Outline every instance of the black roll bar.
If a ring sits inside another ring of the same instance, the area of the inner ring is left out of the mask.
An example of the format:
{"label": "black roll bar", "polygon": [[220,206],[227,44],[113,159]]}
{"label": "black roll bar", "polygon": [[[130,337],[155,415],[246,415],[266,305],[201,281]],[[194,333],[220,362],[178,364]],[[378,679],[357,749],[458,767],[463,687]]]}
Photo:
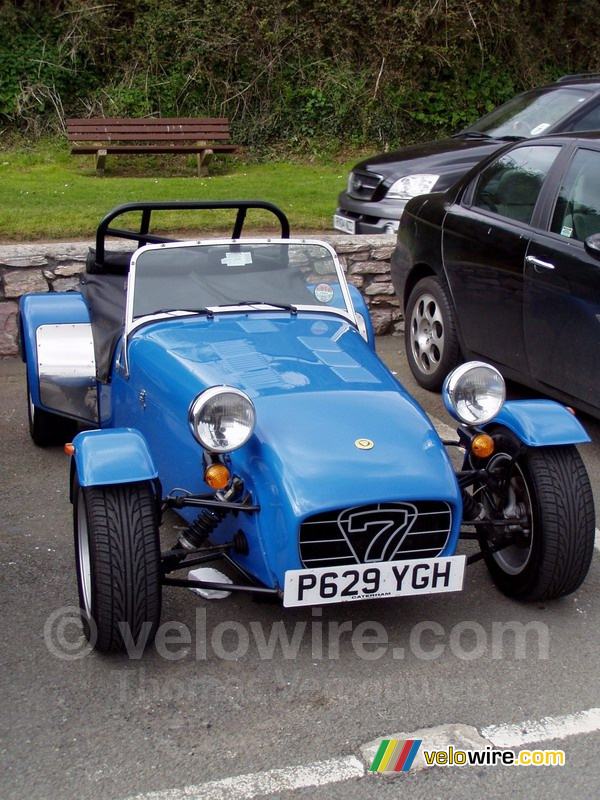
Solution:
{"label": "black roll bar", "polygon": [[[259,209],[271,212],[279,221],[281,228],[281,238],[286,239],[290,236],[289,222],[284,212],[272,203],[258,200],[232,200],[230,201],[178,201],[129,203],[118,206],[108,213],[99,224],[96,235],[96,252],[95,259],[97,264],[103,265],[105,257],[105,238],[109,236],[136,241],[138,247],[148,244],[176,242],[176,239],[159,236],[149,232],[152,212],[164,210],[209,210],[238,209],[231,238],[235,239],[240,238],[248,209]],[[111,227],[111,223],[118,217],[127,213],[142,211],[139,231]]]}

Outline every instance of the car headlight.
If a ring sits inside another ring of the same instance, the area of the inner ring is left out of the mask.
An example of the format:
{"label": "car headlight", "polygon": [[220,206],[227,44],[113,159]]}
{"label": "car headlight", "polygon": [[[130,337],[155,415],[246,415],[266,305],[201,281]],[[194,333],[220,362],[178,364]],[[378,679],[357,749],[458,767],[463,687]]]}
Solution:
{"label": "car headlight", "polygon": [[439,178],[439,175],[431,174],[416,174],[403,177],[394,182],[387,193],[387,197],[393,199],[409,199],[420,194],[425,194],[431,192],[435,184]]}
{"label": "car headlight", "polygon": [[456,368],[447,376],[442,389],[444,402],[448,411],[455,419],[468,425],[479,425],[488,422],[496,416],[502,408],[505,398],[505,385],[503,377],[497,369],[483,362],[471,361]]}
{"label": "car headlight", "polygon": [[204,448],[214,453],[223,453],[235,450],[244,445],[253,433],[255,422],[255,409],[251,399],[243,392],[231,386],[217,386],[208,389],[199,394],[191,404],[188,417],[191,430],[195,437]]}

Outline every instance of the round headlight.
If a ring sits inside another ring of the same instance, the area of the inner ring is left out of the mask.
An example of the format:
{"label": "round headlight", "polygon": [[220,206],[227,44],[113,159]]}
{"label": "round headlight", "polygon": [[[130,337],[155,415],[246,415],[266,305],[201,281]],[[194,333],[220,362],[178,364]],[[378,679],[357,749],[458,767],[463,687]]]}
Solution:
{"label": "round headlight", "polygon": [[234,387],[218,386],[206,390],[197,396],[189,408],[189,424],[195,437],[204,448],[212,452],[221,453],[232,451],[244,445],[253,433],[255,421],[255,411],[253,403],[247,395]]}
{"label": "round headlight", "polygon": [[496,416],[502,408],[505,398],[505,385],[503,377],[497,369],[483,362],[473,361],[463,364],[455,369],[447,376],[442,390],[444,402],[448,411],[455,419],[468,425],[477,425],[487,423]]}

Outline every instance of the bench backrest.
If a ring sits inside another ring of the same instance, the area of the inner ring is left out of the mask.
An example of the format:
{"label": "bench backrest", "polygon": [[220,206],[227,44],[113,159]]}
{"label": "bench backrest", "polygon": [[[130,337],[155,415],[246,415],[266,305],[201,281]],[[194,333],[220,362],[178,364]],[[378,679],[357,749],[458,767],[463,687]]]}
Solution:
{"label": "bench backrest", "polygon": [[221,141],[230,139],[229,123],[227,118],[170,118],[152,119],[102,118],[88,118],[84,119],[66,119],[68,141],[75,142],[101,141],[105,142],[120,141]]}

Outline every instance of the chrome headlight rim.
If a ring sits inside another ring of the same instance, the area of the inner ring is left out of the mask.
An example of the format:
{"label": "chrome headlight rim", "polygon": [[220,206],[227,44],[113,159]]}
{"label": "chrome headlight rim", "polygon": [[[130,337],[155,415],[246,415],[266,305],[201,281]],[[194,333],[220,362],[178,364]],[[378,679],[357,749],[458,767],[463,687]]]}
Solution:
{"label": "chrome headlight rim", "polygon": [[[214,453],[228,453],[238,449],[245,445],[254,432],[256,412],[254,404],[244,391],[228,385],[217,385],[204,390],[194,399],[190,405],[188,415],[188,421],[192,434],[205,450]],[[203,438],[198,428],[199,418],[202,412],[213,401],[226,395],[234,395],[245,402],[249,411],[250,423],[243,438],[225,446],[219,446],[214,443]]]}
{"label": "chrome headlight rim", "polygon": [[[457,367],[449,373],[444,382],[442,393],[444,403],[449,414],[458,421],[468,426],[476,426],[483,425],[494,419],[503,407],[506,397],[506,389],[504,379],[499,370],[486,362],[478,361],[469,361]],[[464,406],[465,402],[461,396],[467,388],[469,379],[474,380],[474,374],[477,370],[487,372],[489,377],[488,386],[496,392],[495,402],[488,409],[479,411],[476,404],[470,403],[469,408],[469,415],[461,411],[461,399]]]}

